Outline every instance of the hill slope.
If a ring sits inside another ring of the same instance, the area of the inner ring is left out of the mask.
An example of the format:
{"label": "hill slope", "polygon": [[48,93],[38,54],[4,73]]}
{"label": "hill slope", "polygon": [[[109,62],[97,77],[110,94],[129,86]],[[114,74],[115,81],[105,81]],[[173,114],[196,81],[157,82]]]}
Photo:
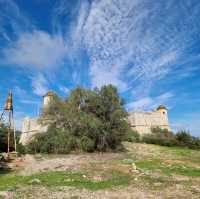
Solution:
{"label": "hill slope", "polygon": [[164,147],[152,145],[131,143],[124,143],[126,151],[121,153],[87,154],[53,155],[38,155],[34,156],[28,155],[9,164],[15,170],[6,174],[0,174],[0,195],[12,198],[200,198],[200,151],[196,151],[182,148]]}

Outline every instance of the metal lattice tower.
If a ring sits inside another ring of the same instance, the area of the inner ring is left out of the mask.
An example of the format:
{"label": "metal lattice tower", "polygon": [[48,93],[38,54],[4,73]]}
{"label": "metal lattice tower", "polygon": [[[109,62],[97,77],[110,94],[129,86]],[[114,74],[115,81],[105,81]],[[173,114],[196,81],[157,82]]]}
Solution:
{"label": "metal lattice tower", "polygon": [[8,121],[8,127],[7,140],[8,144],[7,149],[8,155],[10,151],[10,146],[11,142],[10,144],[11,139],[10,141],[11,136],[13,136],[14,144],[14,149],[15,151],[13,152],[16,152],[16,139],[14,123],[13,105],[13,98],[12,91],[10,90],[2,112],[0,116],[0,122],[2,123],[3,121],[4,115],[6,119],[6,115],[8,115],[7,119]]}

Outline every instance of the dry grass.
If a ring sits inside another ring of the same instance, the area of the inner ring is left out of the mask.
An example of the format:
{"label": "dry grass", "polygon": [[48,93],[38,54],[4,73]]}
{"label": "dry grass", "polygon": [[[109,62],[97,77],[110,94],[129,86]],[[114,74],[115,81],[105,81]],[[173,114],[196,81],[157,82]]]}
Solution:
{"label": "dry grass", "polygon": [[[162,147],[153,145],[129,143],[124,143],[126,151],[122,153],[88,154],[54,155],[46,156],[48,155],[26,156],[11,163],[14,169],[14,173],[0,175],[0,185],[2,186],[3,194],[10,194],[14,198],[103,198],[190,198],[200,198],[200,151],[195,151],[187,149]],[[38,182],[29,183],[34,179],[39,179],[39,185]],[[137,165],[137,170],[133,170],[133,163]],[[24,177],[24,182],[21,178],[22,174]],[[9,187],[4,184],[9,185],[12,180],[12,182]]]}

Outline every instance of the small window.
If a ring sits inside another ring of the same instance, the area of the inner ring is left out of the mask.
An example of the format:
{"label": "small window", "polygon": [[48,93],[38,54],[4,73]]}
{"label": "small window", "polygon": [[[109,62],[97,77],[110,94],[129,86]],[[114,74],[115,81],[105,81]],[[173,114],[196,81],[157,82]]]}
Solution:
{"label": "small window", "polygon": [[165,112],[162,113],[165,114]]}

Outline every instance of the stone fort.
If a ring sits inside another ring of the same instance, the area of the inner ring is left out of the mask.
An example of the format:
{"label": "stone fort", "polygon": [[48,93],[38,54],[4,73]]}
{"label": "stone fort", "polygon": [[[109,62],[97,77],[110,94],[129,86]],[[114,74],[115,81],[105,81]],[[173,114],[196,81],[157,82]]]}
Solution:
{"label": "stone fort", "polygon": [[[132,129],[137,131],[140,135],[145,134],[151,133],[151,129],[157,127],[170,130],[168,119],[168,114],[167,109],[165,106],[161,105],[155,110],[149,111],[150,112],[139,111],[135,111],[129,112],[128,120],[130,125]],[[26,145],[36,134],[47,131],[47,126],[40,125],[39,118],[33,118],[25,117],[22,124],[22,133],[20,138],[20,142],[24,145]],[[43,97],[43,107],[41,108],[45,109],[48,106],[52,99],[54,95],[57,95],[51,91],[50,91],[45,95]]]}

